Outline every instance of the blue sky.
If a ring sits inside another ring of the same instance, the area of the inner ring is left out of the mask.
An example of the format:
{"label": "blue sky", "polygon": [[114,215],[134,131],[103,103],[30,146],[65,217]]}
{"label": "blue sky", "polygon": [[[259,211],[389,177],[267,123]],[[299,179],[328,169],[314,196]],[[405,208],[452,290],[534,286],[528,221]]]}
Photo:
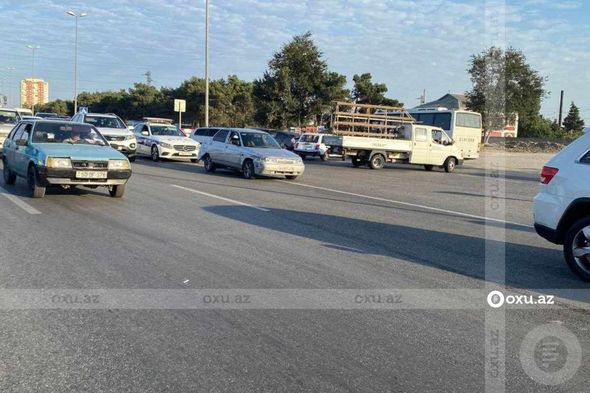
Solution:
{"label": "blue sky", "polygon": [[[485,19],[486,6],[495,3],[506,4],[506,21],[499,20],[500,31],[505,30],[506,43],[524,51],[533,67],[549,78],[546,88],[552,93],[543,103],[543,114],[556,117],[560,89],[566,90],[566,102],[575,101],[581,109],[586,122],[590,124],[590,27],[587,21],[590,10],[589,1],[516,0],[381,0],[211,0],[210,55],[211,78],[235,74],[248,81],[261,76],[271,55],[294,35],[311,30],[331,69],[346,75],[350,82],[355,73],[372,72],[375,81],[386,83],[389,89],[388,96],[400,99],[412,108],[425,87],[428,99],[434,99],[448,92],[463,92],[471,87],[466,70],[469,56],[480,51],[491,42],[495,26],[486,28]],[[204,0],[106,0],[82,1],[60,0],[0,0],[0,79],[5,90],[10,87],[10,96],[15,99],[17,81],[31,75],[31,52],[27,44],[38,45],[35,75],[50,82],[50,99],[72,97],[74,18],[66,16],[66,10],[87,12],[88,16],[79,21],[79,89],[89,91],[129,88],[134,82],[145,81],[145,71],[150,70],[156,85],[173,86],[194,75],[202,76],[204,72]]]}

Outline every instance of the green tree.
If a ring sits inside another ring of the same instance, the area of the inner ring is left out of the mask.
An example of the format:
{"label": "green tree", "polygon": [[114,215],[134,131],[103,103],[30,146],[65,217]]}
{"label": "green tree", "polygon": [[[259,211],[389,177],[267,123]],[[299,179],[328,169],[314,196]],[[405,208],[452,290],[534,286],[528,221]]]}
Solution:
{"label": "green tree", "polygon": [[563,126],[567,132],[577,132],[582,131],[585,125],[584,121],[580,118],[579,108],[572,101],[568,114],[563,121]]}
{"label": "green tree", "polygon": [[503,129],[507,121],[511,121],[517,113],[521,130],[521,135],[525,136],[528,130],[537,122],[542,99],[547,95],[543,87],[547,79],[543,77],[526,62],[526,58],[522,52],[512,48],[504,49],[492,47],[477,55],[472,55],[468,69],[473,85],[472,90],[467,93],[469,109],[482,113],[484,124],[484,128],[489,132],[495,129]]}
{"label": "green tree", "polygon": [[313,41],[311,32],[296,36],[278,52],[274,54],[268,65],[268,69],[262,78],[255,81],[253,89],[258,109],[256,116],[258,122],[271,127],[284,128],[293,125],[303,125],[318,118],[324,111],[329,109],[333,100],[344,99],[348,96],[348,92],[345,88],[346,78],[328,70],[327,62],[322,58],[322,53]]}
{"label": "green tree", "polygon": [[383,83],[372,83],[372,75],[369,73],[365,73],[360,75],[355,74],[353,77],[354,87],[351,94],[351,97],[356,103],[395,106],[404,106],[398,100],[385,97],[385,94],[388,90],[387,86]]}
{"label": "green tree", "polygon": [[51,101],[36,108],[38,112],[46,112],[55,113],[61,116],[67,116],[73,112],[73,102],[59,99],[57,100]]}

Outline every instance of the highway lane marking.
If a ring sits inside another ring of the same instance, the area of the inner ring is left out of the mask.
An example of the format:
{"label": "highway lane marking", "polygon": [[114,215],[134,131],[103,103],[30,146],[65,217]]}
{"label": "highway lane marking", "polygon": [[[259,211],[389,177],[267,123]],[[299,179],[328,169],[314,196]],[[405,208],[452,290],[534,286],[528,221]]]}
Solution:
{"label": "highway lane marking", "polygon": [[333,189],[300,183],[295,183],[291,181],[277,180],[279,182],[296,186],[311,188],[335,193],[373,200],[410,207],[419,208],[425,210],[434,211],[467,218],[472,218],[480,220],[513,225],[530,229],[534,226],[525,224],[477,215],[450,210],[401,201],[371,196]]}
{"label": "highway lane marking", "polygon": [[270,212],[270,210],[253,205],[235,200],[208,193],[184,187],[177,185],[172,185],[172,187],[173,187],[198,194],[221,200],[235,204],[252,208],[261,211],[266,212]]}
{"label": "highway lane marking", "polygon": [[41,212],[22,200],[18,197],[9,193],[8,191],[1,187],[0,188],[0,194],[1,194],[16,205],[28,213],[32,215],[38,215],[42,214]]}

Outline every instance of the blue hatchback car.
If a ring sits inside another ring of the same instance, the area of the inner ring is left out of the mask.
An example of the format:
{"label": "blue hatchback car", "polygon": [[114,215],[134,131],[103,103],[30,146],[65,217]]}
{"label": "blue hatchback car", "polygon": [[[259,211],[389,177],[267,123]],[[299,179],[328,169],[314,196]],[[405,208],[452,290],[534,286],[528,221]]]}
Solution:
{"label": "blue hatchback car", "polygon": [[61,186],[65,188],[76,186],[83,186],[92,188],[107,187],[112,197],[119,198],[124,195],[126,183],[131,176],[131,168],[128,159],[121,153],[113,149],[96,128],[88,124],[48,120],[33,120],[19,122],[12,130],[3,145],[3,172],[4,182],[9,185],[14,184],[18,175],[26,180],[33,198],[43,198],[47,186]]}

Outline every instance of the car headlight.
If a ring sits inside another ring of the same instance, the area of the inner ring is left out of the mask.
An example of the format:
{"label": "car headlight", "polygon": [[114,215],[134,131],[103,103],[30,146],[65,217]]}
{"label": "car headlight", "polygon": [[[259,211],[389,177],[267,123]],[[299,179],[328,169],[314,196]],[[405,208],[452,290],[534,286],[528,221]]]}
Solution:
{"label": "car headlight", "polygon": [[108,163],[108,170],[125,170],[130,169],[130,165],[128,159],[123,159],[125,160],[109,160]]}
{"label": "car headlight", "polygon": [[277,158],[271,157],[264,157],[263,160],[266,163],[277,163]]}
{"label": "car headlight", "polygon": [[135,138],[135,136],[133,135],[129,135],[124,139],[129,140],[134,140]]}
{"label": "car headlight", "polygon": [[46,166],[49,168],[71,169],[72,167],[70,158],[64,158],[48,157],[47,160]]}
{"label": "car headlight", "polygon": [[172,148],[172,145],[164,142],[160,142],[160,146],[162,146],[164,148]]}

